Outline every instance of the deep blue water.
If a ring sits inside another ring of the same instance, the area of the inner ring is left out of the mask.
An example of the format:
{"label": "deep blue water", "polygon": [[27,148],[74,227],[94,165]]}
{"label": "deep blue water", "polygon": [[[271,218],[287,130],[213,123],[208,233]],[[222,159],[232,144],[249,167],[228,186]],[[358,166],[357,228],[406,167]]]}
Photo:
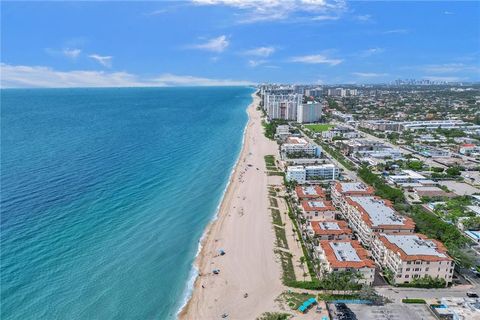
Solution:
{"label": "deep blue water", "polygon": [[165,88],[1,90],[1,319],[173,319],[185,297],[185,291],[200,238],[206,226],[214,215],[241,147],[243,131],[247,120],[246,109],[251,100],[252,89],[244,87],[218,88]]}

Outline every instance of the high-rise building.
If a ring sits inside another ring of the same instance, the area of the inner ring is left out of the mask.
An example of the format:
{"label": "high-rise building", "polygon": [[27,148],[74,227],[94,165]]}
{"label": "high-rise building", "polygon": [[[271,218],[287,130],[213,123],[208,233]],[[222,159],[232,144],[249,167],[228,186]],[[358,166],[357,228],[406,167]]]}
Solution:
{"label": "high-rise building", "polygon": [[302,104],[298,105],[297,110],[297,122],[302,123],[318,122],[321,118],[322,114],[322,104],[317,102],[307,102],[306,104]]}
{"label": "high-rise building", "polygon": [[297,107],[302,101],[302,95],[298,94],[289,94],[285,95],[281,94],[266,94],[264,98],[264,108],[267,114],[270,119],[297,120]]}

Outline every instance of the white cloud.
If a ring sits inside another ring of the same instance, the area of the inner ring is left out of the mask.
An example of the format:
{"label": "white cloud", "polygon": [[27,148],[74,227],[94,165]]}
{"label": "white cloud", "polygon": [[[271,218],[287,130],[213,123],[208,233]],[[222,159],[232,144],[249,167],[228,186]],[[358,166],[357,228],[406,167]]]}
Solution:
{"label": "white cloud", "polygon": [[338,16],[323,15],[319,15],[312,18],[312,20],[317,21],[331,21],[338,20],[341,18]]}
{"label": "white cloud", "polygon": [[346,9],[346,1],[342,0],[192,0],[193,3],[197,5],[219,5],[233,7],[242,11],[243,14],[238,22],[245,23],[250,23],[266,21],[282,20],[289,18],[296,13],[302,12],[309,14],[323,12],[338,12]]}
{"label": "white cloud", "polygon": [[251,67],[255,67],[259,66],[268,62],[267,60],[250,60],[249,59],[248,64]]}
{"label": "white cloud", "polygon": [[462,63],[448,63],[444,64],[434,64],[422,66],[421,69],[426,72],[431,73],[448,73],[469,72],[476,72],[480,73],[480,67],[476,66],[469,65]]}
{"label": "white cloud", "polygon": [[366,14],[364,15],[360,15],[356,16],[356,19],[362,22],[367,22],[371,21],[372,17],[370,14]]}
{"label": "white cloud", "polygon": [[102,65],[106,67],[111,67],[111,65],[113,57],[111,56],[103,56],[96,54],[92,54],[88,56],[88,57],[93,59]]}
{"label": "white cloud", "polygon": [[370,56],[379,54],[384,52],[385,50],[385,49],[377,47],[373,48],[371,48],[364,50],[361,52],[360,52],[359,56],[364,57],[368,57]]}
{"label": "white cloud", "polygon": [[248,50],[244,52],[244,54],[253,56],[266,57],[267,57],[274,53],[276,49],[274,47],[270,46],[266,47],[260,47]]}
{"label": "white cloud", "polygon": [[248,81],[239,81],[227,79],[215,79],[185,75],[180,76],[180,75],[169,74],[167,73],[154,78],[153,79],[154,82],[162,83],[166,86],[223,86],[246,85],[251,85],[255,83]]}
{"label": "white cloud", "polygon": [[166,13],[169,11],[166,9],[160,9],[152,11],[144,14],[147,16],[152,16],[161,15]]}
{"label": "white cloud", "polygon": [[81,49],[75,48],[65,48],[61,50],[49,48],[45,48],[45,52],[50,55],[54,57],[59,57],[63,56],[68,58],[74,60],[79,57],[82,51]]}
{"label": "white cloud", "polygon": [[384,77],[389,75],[386,73],[381,73],[363,72],[354,72],[353,75],[359,77],[367,78]]}
{"label": "white cloud", "polygon": [[381,33],[385,34],[404,34],[408,33],[408,30],[406,29],[391,29],[393,30],[388,30]]}
{"label": "white cloud", "polygon": [[444,11],[444,14],[447,15],[453,15],[456,13],[449,11]]}
{"label": "white cloud", "polygon": [[81,50],[79,49],[71,49],[67,48],[62,51],[64,55],[70,58],[75,59],[81,54]]}
{"label": "white cloud", "polygon": [[250,85],[254,83],[247,81],[239,81],[227,79],[215,79],[185,75],[162,74],[152,78],[143,78],[137,75],[126,72],[115,72],[93,71],[80,70],[68,71],[59,71],[48,67],[40,66],[21,66],[2,63],[0,66],[2,76],[1,78],[0,87],[5,88],[26,88],[30,87],[47,88],[91,87],[124,87],[179,86],[218,86],[241,85]]}
{"label": "white cloud", "polygon": [[204,43],[190,46],[190,48],[215,52],[219,53],[224,51],[229,45],[229,41],[227,37],[228,36],[222,35],[221,36],[214,38],[208,40]]}
{"label": "white cloud", "polygon": [[333,66],[337,65],[343,62],[343,60],[341,59],[335,59],[329,58],[324,55],[319,54],[317,55],[312,55],[300,56],[294,57],[289,60],[292,62],[297,62],[311,64],[327,64]]}

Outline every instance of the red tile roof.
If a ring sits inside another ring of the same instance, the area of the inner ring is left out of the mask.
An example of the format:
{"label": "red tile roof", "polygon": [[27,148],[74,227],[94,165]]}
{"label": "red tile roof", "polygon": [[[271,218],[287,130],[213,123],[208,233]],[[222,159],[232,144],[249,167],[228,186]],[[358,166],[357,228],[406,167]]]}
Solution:
{"label": "red tile roof", "polygon": [[[332,205],[331,201],[321,200],[305,200],[307,201],[302,201],[301,204],[302,206],[305,211],[336,211],[336,208]],[[313,206],[315,202],[320,202],[324,205],[319,207]]]}
{"label": "red tile roof", "polygon": [[304,188],[306,187],[298,186],[295,189],[297,196],[300,199],[308,199],[325,198],[326,196],[325,191],[319,186],[312,186],[314,189],[316,193],[315,195],[307,194],[304,192]]}
{"label": "red tile roof", "polygon": [[[331,235],[352,234],[352,230],[350,229],[345,221],[341,220],[330,220],[328,221],[311,221],[310,224],[316,236],[317,235]],[[338,225],[339,229],[325,229],[320,226],[325,223],[335,223]]]}
{"label": "red tile roof", "polygon": [[[323,240],[319,242],[319,243],[331,267],[336,268],[355,268],[357,269],[366,267],[367,268],[374,268],[375,266],[374,262],[368,258],[368,252],[362,247],[358,241],[354,240],[332,240],[334,241],[327,240]],[[356,252],[361,261],[344,261],[338,260],[333,249],[330,244],[331,244],[337,242],[349,242]]]}
{"label": "red tile roof", "polygon": [[403,261],[414,261],[418,260],[434,262],[441,261],[452,261],[452,259],[448,256],[446,247],[440,241],[433,239],[428,239],[428,237],[422,234],[416,233],[396,233],[393,235],[411,235],[409,236],[415,235],[424,240],[428,240],[433,242],[436,246],[436,250],[441,253],[446,255],[446,257],[442,257],[431,255],[408,255],[399,247],[395,244],[390,242],[384,235],[378,233],[378,238],[384,245],[388,249],[394,252],[398,253]]}
{"label": "red tile roof", "polygon": [[344,191],[342,187],[342,183],[340,182],[336,182],[334,188],[341,194],[345,196],[357,196],[368,195],[372,195],[375,193],[375,189],[372,186],[366,185],[366,190],[358,190]]}
{"label": "red tile roof", "polygon": [[[412,219],[408,217],[402,216],[397,213],[397,215],[403,218],[403,224],[390,224],[376,225],[374,226],[367,211],[360,204],[353,200],[349,197],[347,197],[346,200],[348,204],[356,208],[361,214],[361,219],[371,228],[389,230],[389,229],[398,230],[415,230],[415,223]],[[379,197],[375,196],[375,199],[384,201],[384,204],[394,210],[392,203],[388,200],[383,199]]]}

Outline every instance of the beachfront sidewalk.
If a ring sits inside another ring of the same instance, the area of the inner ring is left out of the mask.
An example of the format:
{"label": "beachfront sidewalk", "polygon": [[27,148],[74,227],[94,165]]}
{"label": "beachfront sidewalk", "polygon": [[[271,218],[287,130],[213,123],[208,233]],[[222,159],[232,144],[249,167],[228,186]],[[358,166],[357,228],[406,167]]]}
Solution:
{"label": "beachfront sidewalk", "polygon": [[301,262],[300,264],[301,259],[304,255],[302,250],[301,243],[292,221],[288,215],[288,207],[284,198],[285,194],[284,187],[283,185],[276,185],[275,188],[280,190],[275,198],[278,204],[278,208],[281,213],[282,222],[284,223],[284,227],[286,235],[288,247],[288,251],[292,254],[292,259],[294,267],[295,276],[297,280],[302,281],[310,281],[312,280],[305,261],[302,266]]}

